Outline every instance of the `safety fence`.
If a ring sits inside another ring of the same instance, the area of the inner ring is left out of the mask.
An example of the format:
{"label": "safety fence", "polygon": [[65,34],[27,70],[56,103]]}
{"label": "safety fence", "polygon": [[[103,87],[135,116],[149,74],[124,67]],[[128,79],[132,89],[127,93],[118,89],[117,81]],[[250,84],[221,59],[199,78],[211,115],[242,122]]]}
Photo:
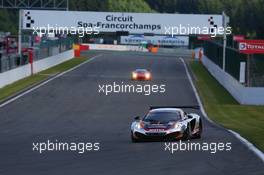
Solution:
{"label": "safety fence", "polygon": [[[54,39],[52,40],[48,39],[44,39],[40,42],[36,44],[32,47],[33,57],[34,61],[35,61],[49,57],[63,52],[72,49],[73,41],[71,38],[57,38],[59,39]],[[29,63],[29,53],[26,49],[22,49],[22,53],[20,57],[18,53],[7,54],[3,53],[0,53],[0,73],[3,72],[10,70],[15,68]]]}
{"label": "safety fence", "polygon": [[[226,56],[225,71],[239,81],[240,77],[240,63],[243,62],[246,64],[245,68],[248,68],[245,73],[246,81],[245,85],[252,87],[264,87],[264,55],[252,55],[247,61],[247,55],[239,53],[239,52],[236,48],[226,47]],[[223,66],[223,47],[221,43],[213,41],[205,41],[203,45],[204,50],[204,54],[212,61],[217,65],[222,68]]]}

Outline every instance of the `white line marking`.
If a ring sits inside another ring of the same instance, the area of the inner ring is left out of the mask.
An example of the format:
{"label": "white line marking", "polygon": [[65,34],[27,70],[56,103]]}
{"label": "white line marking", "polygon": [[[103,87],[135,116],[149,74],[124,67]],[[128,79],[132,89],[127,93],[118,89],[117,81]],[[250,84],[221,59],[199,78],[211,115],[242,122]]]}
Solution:
{"label": "white line marking", "polygon": [[16,100],[29,93],[37,89],[53,80],[59,77],[60,77],[65,74],[76,69],[85,64],[93,60],[98,57],[102,56],[101,54],[99,55],[97,55],[78,65],[70,69],[58,74],[58,75],[55,76],[43,82],[38,85],[37,85],[26,91],[12,98],[1,104],[0,103],[0,108],[1,108]]}
{"label": "white line marking", "polygon": [[[197,91],[196,87],[195,87],[189,72],[187,68],[186,64],[183,59],[183,58],[180,57],[179,59],[181,60],[184,66],[186,73],[191,85],[194,92],[202,113],[209,122],[215,125],[219,125],[218,124],[212,121],[208,116],[205,111],[199,95]],[[248,149],[252,151],[264,162],[264,153],[247,140],[241,136],[241,135],[236,132],[232,130],[227,129],[227,131],[229,131],[231,133],[247,147],[248,147]]]}
{"label": "white line marking", "polygon": [[227,130],[230,132],[236,137],[243,143],[252,151],[264,162],[264,153],[253,145],[253,144],[244,138],[238,133],[232,130]]}
{"label": "white line marking", "polygon": [[203,115],[204,115],[206,119],[212,123],[215,123],[209,118],[208,117],[205,111],[199,95],[197,90],[193,82],[189,72],[187,68],[186,64],[182,58],[180,56],[180,59],[183,64],[188,78],[192,88],[194,92],[198,103],[201,108],[201,111]]}

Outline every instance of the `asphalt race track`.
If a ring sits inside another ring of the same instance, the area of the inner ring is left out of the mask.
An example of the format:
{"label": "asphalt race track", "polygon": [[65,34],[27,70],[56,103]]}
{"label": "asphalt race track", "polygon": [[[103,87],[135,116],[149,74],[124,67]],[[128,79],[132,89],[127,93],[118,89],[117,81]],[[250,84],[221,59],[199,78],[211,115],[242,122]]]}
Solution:
{"label": "asphalt race track", "polygon": [[[201,140],[194,140],[190,142],[205,142],[209,143],[218,142],[232,142],[232,151],[219,151],[214,154],[209,151],[177,151],[172,154],[165,150],[164,142],[131,143],[130,138],[130,123],[136,115],[145,115],[150,105],[197,105],[196,99],[182,63],[177,57],[147,54],[127,53],[112,53],[104,53],[104,54],[76,69],[52,81],[28,94],[5,106],[0,109],[0,175],[45,175],[49,174],[60,175],[77,175],[81,174],[98,175],[133,175],[138,174],[143,175],[184,174],[249,175],[253,174],[264,175],[263,164],[258,157],[227,131],[222,128],[215,126],[204,120],[204,132]],[[32,150],[32,142],[46,142],[48,139],[52,141],[71,142],[100,142],[100,150],[80,154],[76,152],[64,151],[39,153]],[[112,82],[134,84],[166,84],[166,93],[147,95],[131,93],[118,93],[106,95],[98,92],[98,84],[112,84]],[[151,70],[154,76],[152,82],[136,82],[130,80],[130,72],[137,68],[146,68]],[[199,113],[199,111],[192,109],[192,111]]]}

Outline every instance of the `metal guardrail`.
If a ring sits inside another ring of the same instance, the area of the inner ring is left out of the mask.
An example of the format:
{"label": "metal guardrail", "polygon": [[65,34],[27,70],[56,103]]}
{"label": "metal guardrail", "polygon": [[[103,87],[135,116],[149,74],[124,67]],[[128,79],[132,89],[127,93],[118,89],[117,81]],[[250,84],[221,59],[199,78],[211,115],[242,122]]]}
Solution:
{"label": "metal guardrail", "polygon": [[[264,87],[264,55],[253,55],[249,61],[249,75],[248,72],[246,74],[250,76],[246,78],[250,79],[249,80],[248,82],[249,82],[248,86],[255,87]],[[240,62],[244,62],[248,65],[247,59],[245,54],[241,54],[238,50],[233,48],[227,47],[226,50],[226,66],[225,68],[226,72],[233,76],[235,79],[239,80],[240,72]],[[222,68],[223,58],[223,49],[222,44],[211,41],[206,41],[203,46],[204,48],[204,54],[217,65],[221,68]]]}

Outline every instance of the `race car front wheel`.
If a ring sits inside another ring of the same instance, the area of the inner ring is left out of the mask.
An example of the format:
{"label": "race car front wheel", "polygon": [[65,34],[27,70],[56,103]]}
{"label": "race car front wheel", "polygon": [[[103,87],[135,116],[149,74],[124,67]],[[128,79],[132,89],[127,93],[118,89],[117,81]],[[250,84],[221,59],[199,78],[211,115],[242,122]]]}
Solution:
{"label": "race car front wheel", "polygon": [[131,132],[131,141],[134,143],[139,142],[139,139],[135,138],[133,134],[133,132]]}
{"label": "race car front wheel", "polygon": [[191,139],[191,127],[188,125],[183,134],[182,140],[187,140]]}
{"label": "race car front wheel", "polygon": [[203,120],[199,119],[199,131],[195,134],[194,138],[200,139],[201,137],[203,128],[202,121]]}

